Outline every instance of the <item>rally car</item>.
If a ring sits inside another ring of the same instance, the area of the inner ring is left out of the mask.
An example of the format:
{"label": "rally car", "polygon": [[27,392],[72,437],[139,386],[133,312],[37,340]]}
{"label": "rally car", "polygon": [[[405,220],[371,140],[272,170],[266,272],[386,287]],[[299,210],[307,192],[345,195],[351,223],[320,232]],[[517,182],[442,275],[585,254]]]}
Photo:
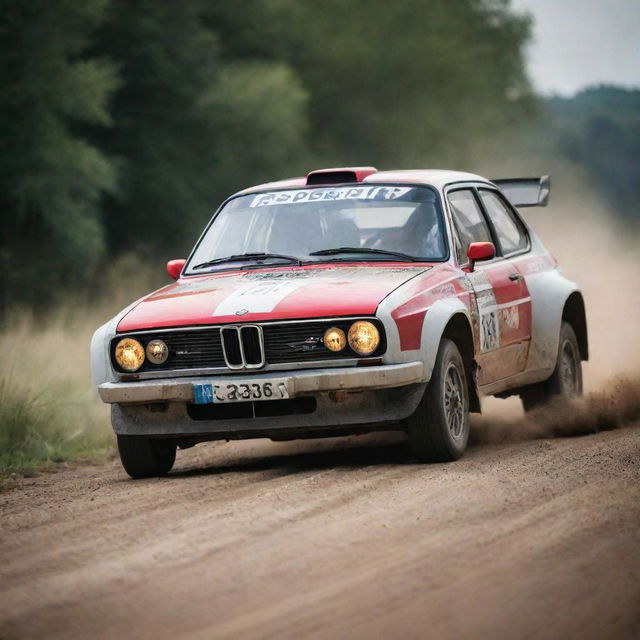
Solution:
{"label": "rally car", "polygon": [[176,449],[215,439],[270,438],[274,440],[354,434],[375,430],[404,429],[417,458],[424,461],[452,461],[460,457],[468,444],[470,412],[480,412],[480,395],[520,395],[527,410],[556,394],[575,395],[582,391],[581,362],[589,357],[584,299],[576,285],[561,275],[555,262],[515,207],[547,204],[549,177],[490,181],[470,173],[430,170],[378,171],[372,167],[313,170],[307,176],[256,186],[229,197],[213,216],[188,259],[169,261],[166,271],[176,281],[135,302],[96,331],[91,344],[93,381],[103,402],[109,403],[122,464],[132,478],[167,474],[175,463]]}

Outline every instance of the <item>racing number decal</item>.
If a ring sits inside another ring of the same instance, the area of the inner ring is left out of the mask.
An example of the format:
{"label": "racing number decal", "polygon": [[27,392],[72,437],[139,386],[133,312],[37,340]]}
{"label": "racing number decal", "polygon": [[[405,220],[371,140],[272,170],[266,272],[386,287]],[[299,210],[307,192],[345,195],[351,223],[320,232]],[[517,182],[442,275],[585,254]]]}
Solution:
{"label": "racing number decal", "polygon": [[500,328],[495,294],[487,276],[485,272],[475,272],[468,275],[474,289],[479,318],[479,327],[480,349],[481,352],[491,351],[499,348],[500,344]]}

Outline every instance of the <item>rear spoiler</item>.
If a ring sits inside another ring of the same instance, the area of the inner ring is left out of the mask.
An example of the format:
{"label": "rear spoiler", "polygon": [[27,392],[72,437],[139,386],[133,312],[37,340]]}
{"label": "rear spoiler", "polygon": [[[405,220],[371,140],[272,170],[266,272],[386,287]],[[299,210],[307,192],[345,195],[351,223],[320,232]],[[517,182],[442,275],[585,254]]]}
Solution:
{"label": "rear spoiler", "polygon": [[512,205],[518,207],[547,206],[550,192],[550,177],[547,175],[537,178],[518,178],[496,179],[492,182],[499,187]]}

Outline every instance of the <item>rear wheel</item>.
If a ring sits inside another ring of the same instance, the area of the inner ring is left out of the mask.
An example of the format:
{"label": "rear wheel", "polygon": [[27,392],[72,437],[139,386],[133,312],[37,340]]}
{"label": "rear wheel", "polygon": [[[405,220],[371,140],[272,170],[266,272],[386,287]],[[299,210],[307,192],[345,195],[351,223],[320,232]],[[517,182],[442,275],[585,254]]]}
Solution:
{"label": "rear wheel", "polygon": [[564,397],[568,398],[581,396],[583,389],[582,369],[579,345],[574,330],[568,322],[562,322],[560,333],[557,361],[553,374],[545,381],[526,389],[521,395],[522,400],[525,411],[530,411],[549,402],[553,397]]}
{"label": "rear wheel", "polygon": [[159,439],[117,434],[119,456],[125,471],[134,479],[166,475],[171,469],[175,461],[177,447],[175,441],[168,439]]}
{"label": "rear wheel", "polygon": [[426,462],[444,462],[456,460],[461,457],[466,448],[469,435],[469,395],[465,369],[462,357],[455,343],[448,339],[442,339],[431,379],[420,403],[414,414],[407,419],[406,424],[412,450],[419,459]]}

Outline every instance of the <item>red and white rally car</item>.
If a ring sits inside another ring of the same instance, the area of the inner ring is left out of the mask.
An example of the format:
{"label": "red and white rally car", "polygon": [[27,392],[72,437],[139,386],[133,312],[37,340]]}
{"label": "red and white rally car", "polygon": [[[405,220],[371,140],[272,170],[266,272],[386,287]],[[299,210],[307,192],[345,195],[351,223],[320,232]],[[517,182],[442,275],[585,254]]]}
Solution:
{"label": "red and white rally car", "polygon": [[405,429],[417,457],[428,462],[459,459],[468,443],[470,412],[480,412],[480,395],[521,395],[526,409],[555,394],[579,394],[582,387],[581,361],[589,357],[584,300],[576,285],[560,275],[557,264],[514,207],[547,204],[549,178],[490,181],[470,173],[428,170],[379,172],[371,167],[314,170],[305,177],[262,185],[235,194],[218,209],[187,260],[171,260],[166,270],[177,281],[137,301],[95,332],[91,346],[93,380],[103,401],[110,404],[122,463],[132,478],[166,474],[174,463],[176,450],[207,440],[268,437],[275,440],[359,433],[380,429]]}

